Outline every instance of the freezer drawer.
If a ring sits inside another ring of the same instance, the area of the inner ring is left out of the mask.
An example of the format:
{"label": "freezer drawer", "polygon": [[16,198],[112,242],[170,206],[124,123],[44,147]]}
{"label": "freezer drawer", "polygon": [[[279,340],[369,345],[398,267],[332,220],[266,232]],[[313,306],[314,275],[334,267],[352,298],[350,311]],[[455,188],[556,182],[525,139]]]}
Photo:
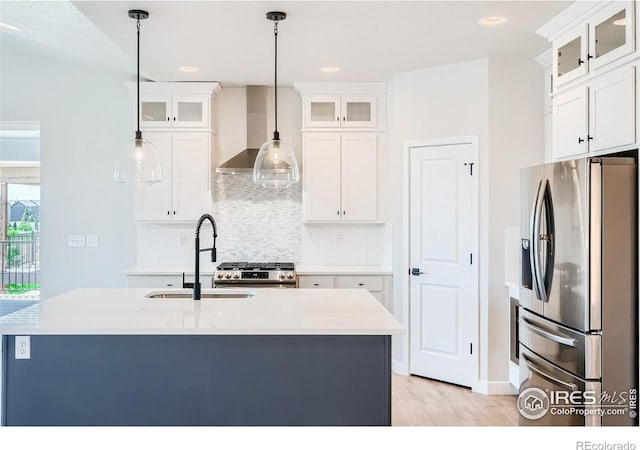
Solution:
{"label": "freezer drawer", "polygon": [[[530,388],[536,388],[554,397],[548,397],[548,402],[544,407],[548,410],[542,417],[535,419],[529,419],[520,413],[519,426],[601,426],[601,417],[596,414],[588,414],[570,413],[572,407],[577,409],[586,408],[599,408],[599,403],[587,405],[580,401],[583,393],[588,392],[596,399],[600,398],[602,384],[598,381],[587,381],[556,367],[534,353],[521,343],[520,350],[520,364],[519,369],[521,382],[519,402],[527,402],[525,391]],[[572,401],[565,400],[573,393]],[[556,399],[563,399],[558,403]]]}
{"label": "freezer drawer", "polygon": [[578,332],[545,319],[524,309],[520,311],[519,334],[519,341],[540,356],[559,367],[585,379],[600,379],[602,375],[601,362],[601,336],[597,334],[587,334]]}

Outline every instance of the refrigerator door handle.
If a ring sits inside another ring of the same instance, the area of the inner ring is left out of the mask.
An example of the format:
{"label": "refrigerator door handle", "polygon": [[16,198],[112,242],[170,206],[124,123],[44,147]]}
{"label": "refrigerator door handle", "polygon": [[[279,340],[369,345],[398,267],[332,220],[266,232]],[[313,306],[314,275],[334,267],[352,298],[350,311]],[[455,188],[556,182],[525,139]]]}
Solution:
{"label": "refrigerator door handle", "polygon": [[544,270],[541,270],[541,284],[543,288],[543,301],[548,301],[553,276],[554,262],[555,230],[553,204],[551,196],[551,190],[549,186],[549,180],[544,180],[542,189],[543,193],[542,198],[543,207],[545,212],[545,216],[546,234],[539,234],[539,239],[544,242],[545,250],[545,265]]}
{"label": "refrigerator door handle", "polygon": [[573,391],[577,391],[577,386],[573,383],[568,383],[558,379],[554,377],[535,367],[534,362],[525,355],[521,354],[524,362],[528,369],[535,373],[539,376],[556,385],[564,387]]}
{"label": "refrigerator door handle", "polygon": [[533,280],[534,290],[538,299],[543,301],[547,301],[547,296],[544,284],[544,280],[539,260],[540,250],[540,223],[546,190],[547,181],[543,179],[539,183],[532,215],[531,228],[531,234],[532,250],[530,253],[531,264],[533,273]]}
{"label": "refrigerator door handle", "polygon": [[523,318],[526,327],[532,332],[540,336],[555,342],[563,345],[572,347],[576,347],[577,343],[577,339],[566,337],[560,336],[549,331],[543,329],[527,319],[528,318]]}
{"label": "refrigerator door handle", "polygon": [[538,260],[537,255],[539,247],[537,243],[538,237],[538,221],[537,216],[540,199],[540,193],[542,186],[542,180],[540,180],[538,184],[534,201],[532,208],[530,226],[530,236],[531,248],[529,254],[530,263],[532,275],[532,281],[533,289],[536,295],[536,298],[541,299],[540,288],[540,280],[538,277],[538,267],[537,269]]}

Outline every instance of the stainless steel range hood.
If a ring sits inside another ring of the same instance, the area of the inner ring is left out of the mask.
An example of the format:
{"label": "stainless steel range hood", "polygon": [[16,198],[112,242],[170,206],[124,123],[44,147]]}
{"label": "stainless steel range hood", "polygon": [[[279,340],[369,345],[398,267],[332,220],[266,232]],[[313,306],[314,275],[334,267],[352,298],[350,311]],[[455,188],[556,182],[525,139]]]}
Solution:
{"label": "stainless steel range hood", "polygon": [[247,140],[247,148],[241,151],[231,158],[220,165],[216,170],[217,173],[226,174],[243,174],[252,173],[255,160],[261,145],[268,140],[267,127],[267,86],[246,86],[246,107],[247,113],[246,122],[247,130],[246,134]]}

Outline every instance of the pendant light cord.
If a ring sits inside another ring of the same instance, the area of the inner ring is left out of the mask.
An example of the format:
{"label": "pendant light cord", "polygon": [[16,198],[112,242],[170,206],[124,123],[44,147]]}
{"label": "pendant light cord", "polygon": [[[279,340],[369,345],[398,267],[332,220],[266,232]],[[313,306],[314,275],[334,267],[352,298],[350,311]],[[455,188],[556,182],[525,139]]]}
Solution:
{"label": "pendant light cord", "polygon": [[137,124],[136,139],[142,139],[140,128],[140,20],[138,17],[137,22]]}
{"label": "pendant light cord", "polygon": [[274,140],[279,140],[278,123],[278,112],[277,99],[278,101],[277,92],[277,51],[278,47],[277,43],[278,33],[278,23],[277,19],[274,23],[274,31],[275,53],[274,51],[275,56],[274,61],[275,59],[274,78],[274,101],[275,109],[274,122],[275,126],[274,135]]}

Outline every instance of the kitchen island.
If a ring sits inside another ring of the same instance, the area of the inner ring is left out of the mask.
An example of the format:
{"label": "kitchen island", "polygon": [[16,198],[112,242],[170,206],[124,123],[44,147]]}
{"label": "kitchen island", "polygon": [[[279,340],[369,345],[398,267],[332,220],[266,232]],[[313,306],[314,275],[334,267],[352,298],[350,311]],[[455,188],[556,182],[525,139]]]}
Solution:
{"label": "kitchen island", "polygon": [[[0,318],[0,333],[3,337],[2,366],[2,425],[391,425],[391,335],[405,333],[404,329],[371,294],[362,289],[255,289],[251,298],[224,297],[247,290],[223,289],[202,291],[224,296],[194,301],[188,298],[149,298],[150,289],[78,289],[32,306],[32,314],[10,315]],[[16,336],[30,336],[30,359],[16,359]],[[170,295],[189,291],[169,290]]]}

